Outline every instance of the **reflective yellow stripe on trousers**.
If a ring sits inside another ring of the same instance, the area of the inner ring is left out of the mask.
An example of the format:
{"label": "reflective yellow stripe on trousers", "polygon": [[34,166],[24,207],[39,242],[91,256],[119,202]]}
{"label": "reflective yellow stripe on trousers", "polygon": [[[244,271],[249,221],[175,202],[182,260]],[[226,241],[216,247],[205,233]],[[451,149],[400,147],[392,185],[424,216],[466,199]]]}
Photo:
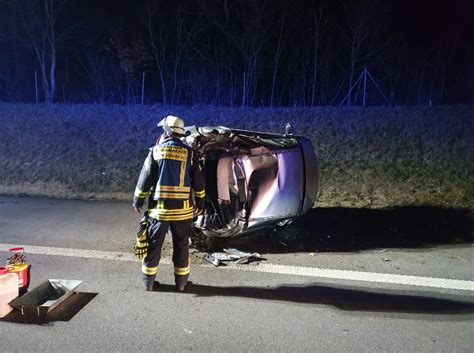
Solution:
{"label": "reflective yellow stripe on trousers", "polygon": [[[174,267],[174,271],[175,275],[188,275],[190,272],[190,266],[186,266],[188,267]],[[190,262],[188,258],[188,260],[188,265]]]}
{"label": "reflective yellow stripe on trousers", "polygon": [[147,275],[156,275],[158,270],[158,266],[156,267],[148,267],[143,264],[142,265],[142,272]]}

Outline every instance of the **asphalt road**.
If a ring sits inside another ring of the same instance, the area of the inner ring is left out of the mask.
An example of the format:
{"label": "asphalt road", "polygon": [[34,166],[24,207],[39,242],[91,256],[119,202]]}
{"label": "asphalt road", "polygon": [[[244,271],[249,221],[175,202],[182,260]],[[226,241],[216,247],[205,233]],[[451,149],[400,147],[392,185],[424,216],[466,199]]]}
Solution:
{"label": "asphalt road", "polygon": [[[24,245],[32,268],[31,289],[49,278],[74,279],[83,280],[77,296],[47,323],[30,317],[0,322],[0,352],[147,351],[178,351],[221,352],[233,351],[360,352],[474,352],[474,248],[471,243],[437,245],[418,248],[388,249],[375,248],[362,251],[328,252],[283,252],[269,246],[265,264],[212,267],[201,260],[203,253],[195,252],[192,258],[192,283],[185,293],[174,293],[172,270],[169,259],[170,245],[166,244],[164,263],[159,269],[160,285],[156,292],[143,292],[140,280],[140,263],[130,257],[138,217],[127,203],[117,203],[0,197],[0,259],[7,259],[6,247],[11,244]],[[230,244],[235,247],[251,249],[256,238],[245,238]],[[434,278],[435,286],[423,285],[427,279]],[[455,283],[461,283],[463,289],[456,288]]]}

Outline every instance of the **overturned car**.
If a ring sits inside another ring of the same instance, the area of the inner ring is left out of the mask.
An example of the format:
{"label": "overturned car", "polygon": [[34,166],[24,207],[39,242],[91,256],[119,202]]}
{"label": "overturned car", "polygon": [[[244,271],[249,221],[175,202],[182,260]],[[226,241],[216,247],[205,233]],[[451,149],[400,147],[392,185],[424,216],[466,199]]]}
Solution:
{"label": "overturned car", "polygon": [[213,127],[187,127],[186,142],[199,151],[206,179],[206,207],[205,212],[193,220],[193,231],[196,236],[207,236],[208,242],[219,238],[226,238],[288,223],[293,219],[305,213],[314,206],[319,189],[319,172],[318,161],[311,141],[305,137],[292,135],[292,125],[288,124],[284,135],[232,129],[221,126]]}

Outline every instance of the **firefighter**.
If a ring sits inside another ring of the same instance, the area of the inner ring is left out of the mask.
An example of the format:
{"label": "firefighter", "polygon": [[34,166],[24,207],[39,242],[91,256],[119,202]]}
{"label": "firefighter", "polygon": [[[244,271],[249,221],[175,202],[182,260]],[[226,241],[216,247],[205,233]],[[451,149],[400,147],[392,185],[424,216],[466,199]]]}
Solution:
{"label": "firefighter", "polygon": [[148,234],[148,245],[146,253],[142,261],[143,278],[146,290],[152,290],[158,270],[163,242],[168,229],[171,231],[173,244],[173,259],[176,289],[184,292],[190,271],[189,250],[189,239],[193,214],[198,215],[202,213],[205,205],[204,200],[205,195],[203,174],[201,169],[196,151],[184,143],[180,138],[185,136],[184,121],[176,116],[168,115],[157,125],[163,127],[164,132],[155,146],[151,147],[141,170],[134,194],[133,205],[136,212],[141,213],[145,199],[148,195],[148,209],[146,213],[149,219]]}

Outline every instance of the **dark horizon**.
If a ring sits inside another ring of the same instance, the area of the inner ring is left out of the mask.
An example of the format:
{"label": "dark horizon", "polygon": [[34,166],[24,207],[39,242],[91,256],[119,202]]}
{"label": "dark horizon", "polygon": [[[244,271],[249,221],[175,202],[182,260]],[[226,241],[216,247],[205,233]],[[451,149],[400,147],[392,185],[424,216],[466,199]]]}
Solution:
{"label": "dark horizon", "polygon": [[[286,107],[339,106],[392,104],[399,105],[474,104],[474,27],[471,22],[474,5],[470,0],[440,1],[384,1],[380,0],[326,1],[203,0],[199,1],[148,0],[139,2],[103,0],[4,0],[0,5],[0,46],[3,52],[0,58],[0,102],[36,102],[35,71],[39,102],[78,103],[141,103],[143,82],[143,104],[249,106]],[[364,80],[366,93],[364,101]]]}

